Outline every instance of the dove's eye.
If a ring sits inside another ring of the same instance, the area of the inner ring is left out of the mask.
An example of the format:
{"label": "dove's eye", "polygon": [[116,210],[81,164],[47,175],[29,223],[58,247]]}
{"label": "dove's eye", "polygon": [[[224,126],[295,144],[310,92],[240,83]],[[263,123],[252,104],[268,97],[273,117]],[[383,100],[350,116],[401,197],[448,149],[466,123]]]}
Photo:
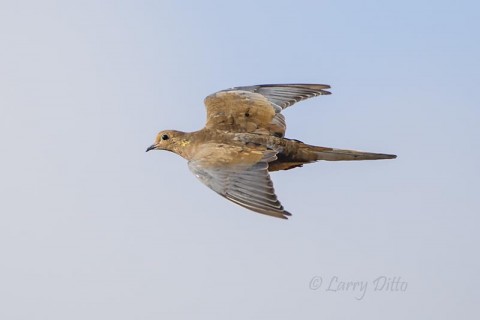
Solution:
{"label": "dove's eye", "polygon": [[162,135],[161,139],[164,140],[168,140],[169,138],[170,137],[166,134]]}

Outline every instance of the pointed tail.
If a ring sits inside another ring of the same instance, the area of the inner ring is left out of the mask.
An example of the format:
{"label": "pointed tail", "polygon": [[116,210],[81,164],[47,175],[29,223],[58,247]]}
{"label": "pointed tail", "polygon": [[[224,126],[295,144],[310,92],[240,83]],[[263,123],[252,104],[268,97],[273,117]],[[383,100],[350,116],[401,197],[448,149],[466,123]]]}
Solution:
{"label": "pointed tail", "polygon": [[316,160],[337,161],[367,160],[395,159],[397,157],[396,155],[388,154],[374,153],[358,151],[329,148],[313,146],[309,146],[308,150],[316,156]]}

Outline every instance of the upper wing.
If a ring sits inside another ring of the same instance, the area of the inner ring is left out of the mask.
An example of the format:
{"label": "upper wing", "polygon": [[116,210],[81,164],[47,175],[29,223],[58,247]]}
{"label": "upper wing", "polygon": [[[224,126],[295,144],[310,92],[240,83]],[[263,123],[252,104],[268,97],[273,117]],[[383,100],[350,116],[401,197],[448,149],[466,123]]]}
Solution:
{"label": "upper wing", "polygon": [[325,90],[331,86],[318,84],[284,84],[276,85],[270,84],[268,85],[262,85],[237,87],[221,91],[208,96],[205,100],[205,104],[207,109],[207,120],[206,127],[221,130],[239,132],[253,132],[263,134],[271,134],[282,137],[284,136],[286,128],[286,123],[281,111],[297,102],[320,95],[327,95],[331,93]]}
{"label": "upper wing", "polygon": [[332,94],[328,91],[325,90],[331,86],[322,84],[268,84],[264,85],[237,87],[228,90],[239,90],[252,92],[261,94],[274,104],[278,106],[282,109],[284,109],[300,101],[321,95],[327,95]]}
{"label": "upper wing", "polygon": [[205,146],[188,164],[190,169],[200,181],[219,194],[229,200],[239,205],[256,212],[280,218],[287,219],[291,214],[285,210],[277,198],[268,171],[268,162],[276,160],[276,152],[269,150],[258,150],[246,149],[242,147],[211,144]]}

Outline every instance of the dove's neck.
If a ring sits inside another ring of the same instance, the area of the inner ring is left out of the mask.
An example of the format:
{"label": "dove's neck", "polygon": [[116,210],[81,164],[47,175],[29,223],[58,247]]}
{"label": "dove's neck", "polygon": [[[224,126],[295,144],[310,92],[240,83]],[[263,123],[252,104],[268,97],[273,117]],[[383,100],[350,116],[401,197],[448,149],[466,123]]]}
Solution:
{"label": "dove's neck", "polygon": [[174,144],[172,144],[170,151],[174,152],[186,159],[189,160],[200,150],[201,150],[205,143],[219,142],[218,132],[204,129],[193,132],[176,132]]}
{"label": "dove's neck", "polygon": [[179,155],[188,160],[191,156],[193,149],[195,149],[196,136],[195,135],[196,132],[184,132],[176,131],[173,143],[170,146],[169,150]]}

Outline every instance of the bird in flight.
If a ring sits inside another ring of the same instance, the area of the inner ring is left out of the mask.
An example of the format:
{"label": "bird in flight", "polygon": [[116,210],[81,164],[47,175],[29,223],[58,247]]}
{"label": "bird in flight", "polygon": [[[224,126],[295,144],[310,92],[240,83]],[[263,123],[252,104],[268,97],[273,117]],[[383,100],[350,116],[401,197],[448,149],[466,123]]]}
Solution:
{"label": "bird in flight", "polygon": [[236,87],[214,93],[205,98],[207,120],[204,128],[194,132],[184,132],[173,130],[166,130],[158,133],[154,143],[145,151],[156,150],[165,150],[173,152],[188,160],[188,167],[201,182],[225,198],[252,211],[284,219],[291,215],[282,205],[276,196],[269,172],[290,169],[321,160],[333,161],[394,159],[397,155],[374,153],[323,147],[306,144],[298,140],[285,138],[286,123],[281,111],[297,102],[320,95],[328,95],[330,86],[321,84],[268,84],[262,85]]}

